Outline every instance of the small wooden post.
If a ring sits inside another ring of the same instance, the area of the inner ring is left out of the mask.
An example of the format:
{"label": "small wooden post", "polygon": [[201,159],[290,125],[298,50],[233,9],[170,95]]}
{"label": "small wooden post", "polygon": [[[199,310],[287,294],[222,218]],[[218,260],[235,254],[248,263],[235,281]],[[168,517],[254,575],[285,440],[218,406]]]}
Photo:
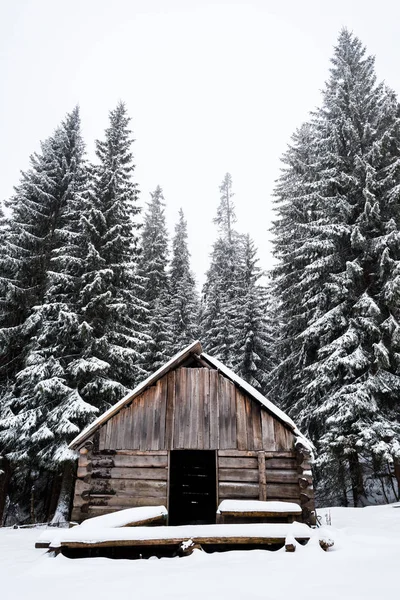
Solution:
{"label": "small wooden post", "polygon": [[259,481],[259,501],[267,501],[266,475],[266,471],[265,452],[261,450],[258,454],[258,459]]}

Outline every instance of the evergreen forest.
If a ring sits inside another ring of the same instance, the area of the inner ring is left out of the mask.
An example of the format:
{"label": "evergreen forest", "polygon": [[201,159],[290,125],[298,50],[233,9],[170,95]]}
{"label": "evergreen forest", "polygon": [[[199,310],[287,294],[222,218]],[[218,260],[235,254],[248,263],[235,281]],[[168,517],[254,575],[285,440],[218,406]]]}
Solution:
{"label": "evergreen forest", "polygon": [[230,173],[222,174],[210,225],[216,231],[203,287],[199,289],[192,268],[186,216],[181,208],[171,236],[165,218],[167,198],[156,180],[150,198],[143,198],[135,172],[134,124],[123,101],[110,111],[107,127],[96,142],[93,160],[88,160],[78,107],[69,112],[31,160],[0,212],[0,516],[6,524],[68,520],[76,455],[67,445],[91,422],[192,341],[199,339],[206,352],[218,359],[286,412],[315,446],[314,472],[317,500],[322,505],[358,506],[400,500],[400,104],[394,91],[377,79],[374,59],[355,35],[343,28],[338,37],[319,105],[293,134],[281,162],[281,170],[275,186],[261,202],[274,202],[274,221],[264,232],[273,239],[274,267],[268,271],[259,264],[255,243],[236,219],[234,181]]}

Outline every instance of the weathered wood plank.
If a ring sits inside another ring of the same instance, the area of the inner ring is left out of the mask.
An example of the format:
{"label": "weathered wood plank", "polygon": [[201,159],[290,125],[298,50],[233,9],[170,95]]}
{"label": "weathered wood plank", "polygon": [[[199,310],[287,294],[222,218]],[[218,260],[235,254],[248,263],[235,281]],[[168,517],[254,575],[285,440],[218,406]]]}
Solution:
{"label": "weathered wood plank", "polygon": [[266,473],[265,462],[265,454],[262,450],[258,454],[258,464],[259,486],[259,501],[266,501],[267,499]]}
{"label": "weathered wood plank", "polygon": [[261,408],[258,404],[253,401],[252,404],[252,423],[254,442],[254,450],[261,450],[263,447],[262,433],[261,420]]}
{"label": "weathered wood plank", "polygon": [[295,458],[274,458],[276,457],[271,458],[267,456],[266,459],[266,466],[267,470],[272,469],[282,469],[297,470],[297,466]]}
{"label": "weathered wood plank", "polygon": [[187,384],[188,394],[188,398],[190,398],[190,407],[188,415],[188,443],[187,448],[192,449],[198,449],[198,444],[199,412],[199,401],[198,388],[197,373],[198,369],[192,368],[187,370],[187,374],[188,380]]}
{"label": "weathered wood plank", "polygon": [[243,450],[247,450],[247,421],[245,405],[245,400],[244,396],[239,389],[236,389],[236,412],[237,434],[237,445],[238,449]]}
{"label": "weathered wood plank", "polygon": [[147,450],[156,449],[152,446],[153,442],[153,438],[155,417],[155,410],[157,399],[159,389],[158,382],[154,385],[145,392],[144,400],[145,420],[146,425],[145,448]]}
{"label": "weathered wood plank", "polygon": [[167,397],[168,391],[168,383],[167,376],[164,376],[160,381],[160,405],[159,435],[159,439],[158,448],[162,449],[166,448],[165,440],[166,424]]}
{"label": "weathered wood plank", "polygon": [[185,371],[184,372],[185,383],[184,388],[185,389],[184,396],[184,408],[183,417],[184,437],[183,448],[188,448],[190,443],[191,427],[191,417],[192,407],[191,380],[191,369],[185,368],[181,370]]}
{"label": "weathered wood plank", "polygon": [[160,449],[160,424],[161,402],[161,381],[159,380],[156,385],[154,390],[149,399],[149,408],[151,415],[151,420],[152,424],[151,429],[151,438],[150,445],[148,445],[148,449]]}
{"label": "weathered wood plank", "polygon": [[110,471],[111,479],[117,478],[118,479],[133,479],[156,480],[167,480],[167,468],[140,468],[114,467],[109,470]]}
{"label": "weathered wood plank", "polygon": [[181,368],[176,371],[176,394],[175,417],[174,446],[176,449],[184,448],[185,436],[185,419],[186,387],[186,375],[183,368]]}
{"label": "weathered wood plank", "polygon": [[219,449],[219,423],[218,390],[218,371],[214,370],[210,370],[210,449]]}
{"label": "weathered wood plank", "polygon": [[203,406],[203,445],[204,449],[210,449],[210,396],[210,374],[209,376],[210,369],[204,368],[201,373],[202,381],[202,389],[200,390],[200,394],[203,392],[204,401]]}
{"label": "weathered wood plank", "polygon": [[219,468],[219,481],[244,482],[251,482],[258,483],[258,469],[239,469]]}
{"label": "weathered wood plank", "polygon": [[236,408],[236,387],[231,381],[227,380],[227,387],[226,389],[228,394],[229,416],[228,441],[228,447],[234,449],[232,448],[237,448],[237,431]]}
{"label": "weathered wood plank", "polygon": [[101,499],[90,499],[90,503],[88,508],[89,512],[96,508],[114,508],[118,510],[139,506],[151,506],[166,505],[167,498],[166,494],[154,495],[135,494],[134,496],[128,494],[124,496],[122,492],[118,495],[110,495],[109,497],[105,497]]}
{"label": "weathered wood plank", "polygon": [[257,458],[258,454],[258,452],[253,450],[249,450],[229,449],[223,449],[225,450],[220,449],[219,451],[218,449],[218,456],[223,457],[230,457],[243,458],[248,457]]}
{"label": "weathered wood plank", "polygon": [[294,484],[298,482],[299,475],[296,471],[286,470],[271,470],[267,469],[266,472],[267,483],[294,483]]}
{"label": "weathered wood plank", "polygon": [[123,426],[124,428],[122,434],[122,443],[118,449],[131,448],[132,446],[132,442],[131,419],[131,415],[129,407],[124,407],[121,412],[123,413]]}
{"label": "weathered wood plank", "polygon": [[131,449],[127,450],[123,450],[119,450],[115,452],[114,451],[110,454],[105,451],[98,454],[100,455],[105,456],[168,456],[168,450],[154,450],[144,451],[137,449]]}
{"label": "weathered wood plank", "polygon": [[250,450],[254,450],[254,435],[253,428],[252,411],[252,407],[253,401],[246,397],[245,398],[245,410],[246,414],[247,432],[247,448]]}
{"label": "weathered wood plank", "polygon": [[294,447],[294,443],[293,434],[286,429],[279,421],[275,420],[274,423],[275,432],[276,446],[277,450],[292,450]]}
{"label": "weathered wood plank", "polygon": [[227,398],[226,383],[226,379],[220,374],[218,374],[217,392],[218,396],[218,410],[219,432],[219,448],[224,449],[230,447],[227,443],[228,415]]}
{"label": "weathered wood plank", "polygon": [[174,429],[175,407],[175,397],[176,375],[175,371],[170,371],[167,376],[167,396],[166,419],[165,443],[166,449],[170,449],[174,447]]}
{"label": "weathered wood plank", "polygon": [[[125,497],[130,495],[135,496],[146,496],[150,497],[159,496],[165,494],[167,489],[166,483],[167,479],[161,480],[147,480],[137,479],[117,478],[115,477],[108,480],[93,480],[89,492],[90,495],[101,494],[106,494],[115,495],[119,497]],[[122,474],[117,472],[115,475]]]}
{"label": "weathered wood plank", "polygon": [[153,454],[145,455],[126,455],[117,454],[108,457],[98,456],[94,456],[92,462],[93,468],[112,467],[167,467],[167,454],[163,455],[151,455]]}
{"label": "weathered wood plank", "polygon": [[220,500],[225,498],[229,498],[258,499],[259,493],[259,487],[258,483],[247,483],[225,482],[220,482],[219,487],[219,496]]}
{"label": "weathered wood plank", "polygon": [[265,410],[261,410],[262,430],[263,448],[267,451],[275,451],[276,449],[275,437],[274,420],[272,416]]}
{"label": "weathered wood plank", "polygon": [[273,484],[269,483],[267,478],[267,494],[269,500],[287,500],[291,499],[299,501],[299,497],[300,493],[299,486],[294,484]]}
{"label": "weathered wood plank", "polygon": [[257,458],[246,458],[226,457],[220,456],[218,462],[219,468],[240,469],[258,469],[258,462]]}
{"label": "weathered wood plank", "polygon": [[205,449],[205,443],[204,420],[204,402],[205,404],[204,391],[205,388],[204,383],[204,378],[203,373],[204,369],[198,368],[196,371],[196,394],[197,416],[198,425],[197,428],[197,448],[202,450]]}
{"label": "weathered wood plank", "polygon": [[[154,539],[113,540],[107,541],[85,542],[65,541],[61,541],[61,547],[66,548],[77,549],[124,547],[163,546],[167,545],[178,546],[187,539],[183,537],[175,538],[163,538],[161,534],[160,538]],[[259,536],[238,537],[233,535],[231,536],[211,536],[207,537],[203,536],[191,536],[193,543],[204,545],[210,544],[215,545],[219,544],[224,545],[273,545],[285,543],[285,537]],[[304,536],[294,538],[299,541],[306,541],[310,539],[310,536]],[[58,546],[53,548],[49,546],[50,551],[59,550]]]}
{"label": "weathered wood plank", "polygon": [[135,421],[134,429],[134,433],[133,448],[136,450],[140,450],[140,440],[141,436],[142,424],[141,420],[142,416],[140,406],[140,396],[139,396],[133,400],[132,405],[132,413],[133,413],[132,417]]}
{"label": "weathered wood plank", "polygon": [[99,434],[99,447],[101,451],[105,446],[106,440],[106,426],[104,425],[100,427]]}
{"label": "weathered wood plank", "polygon": [[139,449],[139,433],[138,435],[139,424],[137,412],[136,408],[137,404],[137,399],[134,399],[132,403],[129,406],[129,410],[131,429],[131,443],[128,449]]}
{"label": "weathered wood plank", "polygon": [[112,430],[112,420],[109,420],[106,425],[105,448],[111,448],[110,442]]}
{"label": "weathered wood plank", "polygon": [[124,423],[123,440],[121,445],[119,449],[132,448],[132,437],[131,412],[130,407],[126,406],[122,409],[124,416]]}

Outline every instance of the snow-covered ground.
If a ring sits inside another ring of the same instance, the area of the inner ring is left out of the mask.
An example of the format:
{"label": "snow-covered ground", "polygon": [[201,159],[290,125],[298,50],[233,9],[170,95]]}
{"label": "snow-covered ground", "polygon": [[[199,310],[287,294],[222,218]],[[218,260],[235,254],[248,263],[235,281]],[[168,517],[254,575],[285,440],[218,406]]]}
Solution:
{"label": "snow-covered ground", "polygon": [[[207,554],[196,551],[190,556],[182,558],[168,558],[131,561],[100,558],[71,560],[63,557],[51,558],[46,555],[46,551],[34,549],[34,543],[41,531],[0,529],[0,596],[2,600],[71,600],[92,597],[98,600],[117,598],[133,600],[179,599],[192,600],[216,599],[239,600],[259,599],[268,600],[294,599],[343,600],[391,600],[399,597],[398,574],[400,563],[400,504],[356,509],[330,508],[332,522],[331,535],[335,540],[335,547],[327,552],[321,550],[316,539],[292,554],[282,550],[275,552],[259,550]],[[319,512],[325,516],[326,509]]]}

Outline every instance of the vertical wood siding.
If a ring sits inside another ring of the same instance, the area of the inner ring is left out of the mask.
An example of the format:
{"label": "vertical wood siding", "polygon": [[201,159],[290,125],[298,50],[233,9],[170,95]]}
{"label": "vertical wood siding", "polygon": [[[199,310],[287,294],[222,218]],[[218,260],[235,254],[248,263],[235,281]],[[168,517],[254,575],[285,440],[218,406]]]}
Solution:
{"label": "vertical wood siding", "polygon": [[293,434],[283,425],[253,400],[248,397],[231,382],[217,371],[204,368],[180,368],[167,374],[154,385],[150,387],[101,427],[99,446],[99,450],[130,450],[207,449],[223,449],[282,451],[293,450],[294,444]]}

